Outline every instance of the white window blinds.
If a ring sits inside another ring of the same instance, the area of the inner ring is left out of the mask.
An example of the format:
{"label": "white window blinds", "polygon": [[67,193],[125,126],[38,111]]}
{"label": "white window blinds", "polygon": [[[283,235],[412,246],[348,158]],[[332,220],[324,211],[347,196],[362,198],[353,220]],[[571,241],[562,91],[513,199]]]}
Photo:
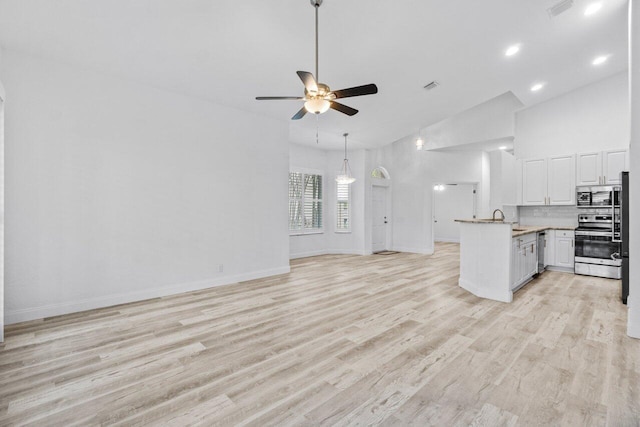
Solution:
{"label": "white window blinds", "polygon": [[350,231],[350,184],[337,183],[336,187],[337,191],[337,200],[336,231],[341,232]]}
{"label": "white window blinds", "polygon": [[323,194],[322,181],[322,175],[296,172],[289,173],[289,230],[292,232],[313,232],[321,231],[323,222],[322,200]]}

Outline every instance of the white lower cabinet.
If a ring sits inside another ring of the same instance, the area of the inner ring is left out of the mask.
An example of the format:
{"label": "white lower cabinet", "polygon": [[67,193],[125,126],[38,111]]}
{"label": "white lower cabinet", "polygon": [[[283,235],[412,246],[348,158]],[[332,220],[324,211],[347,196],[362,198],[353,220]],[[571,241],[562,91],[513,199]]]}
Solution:
{"label": "white lower cabinet", "polygon": [[516,289],[537,273],[537,233],[531,233],[523,236],[512,238],[512,245],[511,274],[511,290]]}
{"label": "white lower cabinet", "polygon": [[574,268],[574,256],[575,252],[574,243],[574,231],[556,230],[555,237],[555,261],[554,266],[572,269]]}

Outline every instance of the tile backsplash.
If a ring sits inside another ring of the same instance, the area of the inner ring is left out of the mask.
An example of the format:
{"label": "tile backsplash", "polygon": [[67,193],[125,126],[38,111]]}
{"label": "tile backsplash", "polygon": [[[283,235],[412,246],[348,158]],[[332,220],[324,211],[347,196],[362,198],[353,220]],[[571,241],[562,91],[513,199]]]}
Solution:
{"label": "tile backsplash", "polygon": [[578,225],[577,221],[579,212],[578,208],[574,206],[516,206],[520,225],[539,226],[543,225],[556,226],[576,227]]}

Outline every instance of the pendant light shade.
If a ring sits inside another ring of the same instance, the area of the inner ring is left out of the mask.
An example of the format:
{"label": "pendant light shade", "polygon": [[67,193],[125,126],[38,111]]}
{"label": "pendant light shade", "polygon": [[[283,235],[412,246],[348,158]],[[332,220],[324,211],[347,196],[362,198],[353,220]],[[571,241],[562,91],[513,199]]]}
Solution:
{"label": "pendant light shade", "polygon": [[336,182],[340,184],[349,184],[354,183],[355,179],[352,175],[349,163],[347,156],[347,140],[348,132],[343,135],[345,138],[345,156],[342,167],[341,172],[336,178]]}

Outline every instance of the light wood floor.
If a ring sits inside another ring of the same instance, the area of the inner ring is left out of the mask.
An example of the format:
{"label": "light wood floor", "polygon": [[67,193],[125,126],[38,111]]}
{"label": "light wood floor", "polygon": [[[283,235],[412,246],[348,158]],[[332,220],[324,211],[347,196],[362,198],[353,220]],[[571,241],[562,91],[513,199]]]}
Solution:
{"label": "light wood floor", "polygon": [[501,425],[636,426],[640,424],[640,341],[625,336],[626,310],[618,298],[619,282],[549,271],[517,293],[511,305],[479,299],[458,288],[458,245],[440,243],[434,256],[407,254],[361,256],[322,256],[293,261],[290,274],[197,292],[9,326],[5,343],[0,346],[0,425],[192,425],[457,425],[492,426]]}

